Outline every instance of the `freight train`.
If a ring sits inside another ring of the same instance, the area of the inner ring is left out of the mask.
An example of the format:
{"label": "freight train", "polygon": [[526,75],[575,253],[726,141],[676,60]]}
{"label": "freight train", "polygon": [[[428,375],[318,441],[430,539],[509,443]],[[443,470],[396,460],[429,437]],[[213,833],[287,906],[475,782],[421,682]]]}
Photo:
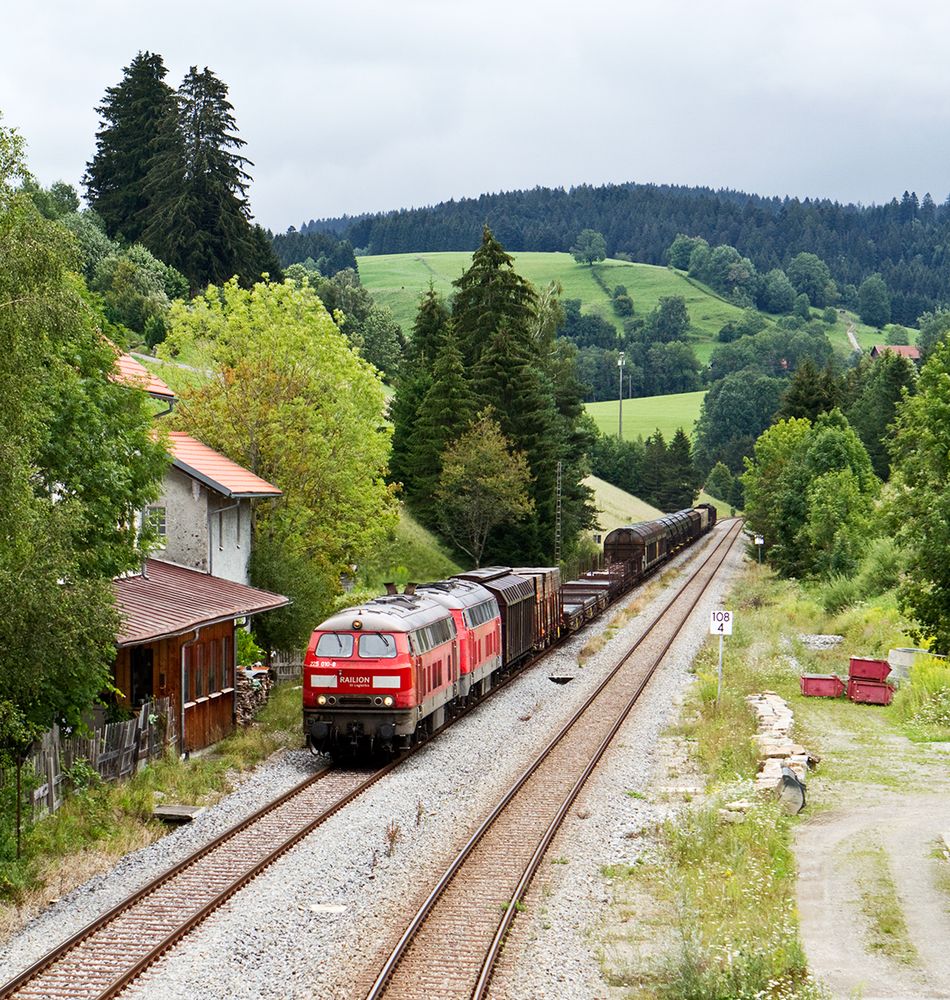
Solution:
{"label": "freight train", "polygon": [[311,750],[338,756],[359,752],[397,752],[439,729],[450,715],[487,692],[500,674],[508,673],[567,634],[575,631],[676,553],[712,529],[717,515],[713,506],[702,504],[652,521],[614,529],[604,539],[604,567],[563,582],[558,567],[496,567],[477,569],[435,583],[407,586],[402,594],[389,584],[385,595],[333,615],[314,630],[305,657],[303,669],[304,732]]}

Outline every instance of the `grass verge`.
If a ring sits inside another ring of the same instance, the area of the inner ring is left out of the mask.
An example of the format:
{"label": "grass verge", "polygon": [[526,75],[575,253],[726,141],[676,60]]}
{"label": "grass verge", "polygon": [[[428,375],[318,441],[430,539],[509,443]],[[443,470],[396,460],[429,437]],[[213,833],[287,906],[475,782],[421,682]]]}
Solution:
{"label": "grass verge", "polygon": [[302,746],[299,686],[289,683],[274,687],[269,701],[253,725],[238,730],[215,746],[212,751],[183,762],[173,755],[150,764],[126,782],[103,783],[91,769],[78,769],[64,805],[55,813],[24,829],[22,858],[15,860],[7,816],[4,821],[4,852],[0,866],[0,937],[6,937],[51,901],[112,866],[119,857],[155,841],[169,831],[151,816],[156,799],[183,804],[210,805],[233,789],[236,778],[278,750]]}
{"label": "grass verge", "polygon": [[864,843],[852,849],[850,858],[862,869],[859,881],[861,910],[868,921],[868,946],[870,950],[881,953],[903,964],[914,965],[918,963],[918,954],[909,936],[906,921],[897,893],[886,852],[880,844]]}

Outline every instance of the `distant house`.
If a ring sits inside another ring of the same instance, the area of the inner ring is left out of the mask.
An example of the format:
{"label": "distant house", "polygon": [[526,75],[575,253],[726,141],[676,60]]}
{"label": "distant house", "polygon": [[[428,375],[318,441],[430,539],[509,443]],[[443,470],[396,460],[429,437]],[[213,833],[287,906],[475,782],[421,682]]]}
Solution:
{"label": "distant house", "polygon": [[920,351],[916,346],[908,345],[874,345],[870,352],[870,357],[875,359],[881,356],[885,352],[891,352],[900,356],[905,357],[919,364],[921,359]]}
{"label": "distant house", "polygon": [[[248,585],[248,564],[251,548],[251,502],[279,497],[282,491],[185,433],[169,433],[170,465],[164,477],[161,496],[146,513],[159,534],[160,547],[137,574],[127,574],[112,583],[123,624],[116,641],[115,681],[121,705],[131,709],[153,698],[170,698],[176,710],[182,751],[198,750],[215,742],[232,730],[235,722],[236,629],[238,620],[287,605],[290,599]],[[116,380],[136,385],[172,406],[175,396],[164,383],[126,355],[118,359]]]}

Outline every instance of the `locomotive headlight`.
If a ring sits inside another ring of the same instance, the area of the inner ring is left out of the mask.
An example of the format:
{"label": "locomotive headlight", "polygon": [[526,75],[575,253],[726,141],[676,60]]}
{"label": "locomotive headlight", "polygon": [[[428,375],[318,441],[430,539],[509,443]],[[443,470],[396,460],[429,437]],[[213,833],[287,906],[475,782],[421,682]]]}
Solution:
{"label": "locomotive headlight", "polygon": [[394,699],[390,696],[386,696],[383,700],[384,707],[391,707],[394,703]]}
{"label": "locomotive headlight", "polygon": [[317,704],[321,706],[326,705],[327,701],[327,697],[321,694],[317,698]]}

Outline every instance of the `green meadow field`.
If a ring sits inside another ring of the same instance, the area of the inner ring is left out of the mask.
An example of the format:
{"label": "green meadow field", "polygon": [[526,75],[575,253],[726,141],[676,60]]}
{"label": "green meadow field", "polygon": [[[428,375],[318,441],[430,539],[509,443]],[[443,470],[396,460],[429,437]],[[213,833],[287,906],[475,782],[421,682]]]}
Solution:
{"label": "green meadow field", "polygon": [[[636,315],[646,316],[663,296],[680,295],[686,300],[691,322],[690,339],[701,362],[706,363],[715,344],[718,331],[728,321],[740,318],[742,310],[722,299],[703,285],[665,267],[611,260],[591,266],[576,263],[568,253],[513,253],[516,270],[539,288],[556,279],[563,286],[562,299],[581,299],[583,312],[599,314],[622,332],[622,320],[614,314],[610,299],[595,279],[594,272],[601,276],[608,288],[623,284],[633,299]],[[451,294],[453,281],[471,264],[471,254],[466,252],[440,252],[359,257],[358,262],[361,281],[378,303],[388,306],[405,331],[411,329],[420,297],[432,282],[436,290],[445,295]]]}
{"label": "green meadow field", "polygon": [[[668,442],[681,426],[688,436],[692,437],[694,424],[698,417],[705,390],[695,392],[629,399],[623,401],[623,439],[633,440],[640,437],[646,438],[658,428]],[[594,420],[602,433],[616,435],[618,428],[619,405],[617,400],[585,403],[585,410]]]}

